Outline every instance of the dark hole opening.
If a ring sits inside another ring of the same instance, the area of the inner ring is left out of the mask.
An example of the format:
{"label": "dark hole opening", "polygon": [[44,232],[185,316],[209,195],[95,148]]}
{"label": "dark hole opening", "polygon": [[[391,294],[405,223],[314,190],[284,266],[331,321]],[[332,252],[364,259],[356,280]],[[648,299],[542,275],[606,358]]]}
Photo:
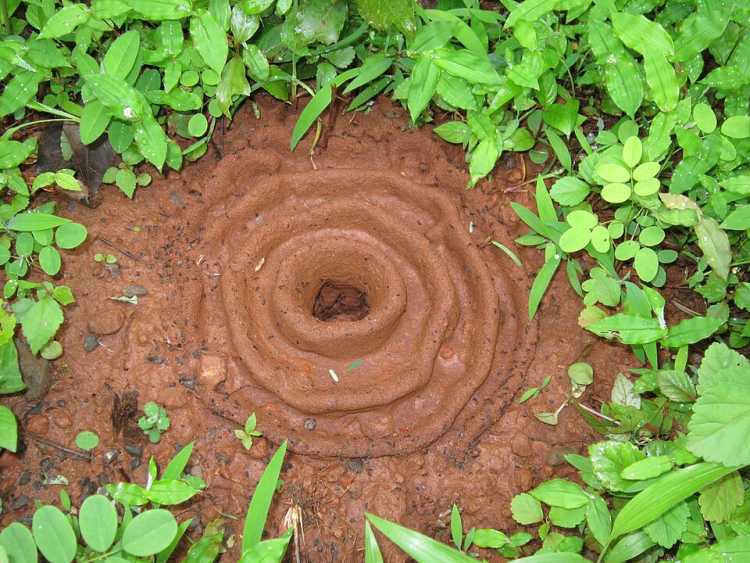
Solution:
{"label": "dark hole opening", "polygon": [[360,289],[349,284],[336,282],[331,280],[324,280],[314,300],[312,313],[315,318],[324,321],[333,321],[337,320],[356,321],[365,318],[369,312],[369,306],[366,293]]}

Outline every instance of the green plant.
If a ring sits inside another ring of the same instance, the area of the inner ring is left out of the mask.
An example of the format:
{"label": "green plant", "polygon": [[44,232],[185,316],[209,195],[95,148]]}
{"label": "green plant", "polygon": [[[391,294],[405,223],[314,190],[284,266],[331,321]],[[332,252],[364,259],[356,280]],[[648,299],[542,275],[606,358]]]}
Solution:
{"label": "green plant", "polygon": [[257,421],[255,413],[252,413],[247,419],[243,429],[235,429],[234,432],[235,436],[240,440],[244,448],[249,451],[253,444],[253,438],[262,436],[262,432],[256,430]]}
{"label": "green plant", "polygon": [[[108,496],[96,494],[86,498],[77,511],[73,511],[67,494],[61,493],[62,510],[52,505],[38,506],[33,516],[31,531],[20,522],[13,522],[0,532],[0,545],[11,561],[37,561],[39,551],[46,560],[64,563],[97,561],[101,560],[118,561],[140,558],[164,562],[171,556],[190,524],[190,519],[179,524],[169,511],[158,506],[171,506],[187,501],[206,487],[197,477],[182,475],[194,448],[192,442],[175,455],[159,479],[155,462],[152,458],[149,465],[149,484],[144,487],[131,483],[120,483],[106,486]],[[122,506],[122,515],[116,508],[116,502]],[[154,508],[144,508],[153,502]]]}
{"label": "green plant", "polygon": [[154,402],[147,402],[144,407],[144,415],[138,419],[138,427],[146,434],[152,443],[159,443],[161,436],[170,426],[170,420],[166,411],[163,407]]}

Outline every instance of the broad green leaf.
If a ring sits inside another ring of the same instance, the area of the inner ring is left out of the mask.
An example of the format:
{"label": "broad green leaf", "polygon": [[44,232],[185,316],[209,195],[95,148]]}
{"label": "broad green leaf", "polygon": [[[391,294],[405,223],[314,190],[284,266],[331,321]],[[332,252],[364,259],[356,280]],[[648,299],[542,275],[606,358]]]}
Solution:
{"label": "broad green leaf", "polygon": [[737,471],[732,473],[706,487],[701,491],[698,499],[702,515],[707,520],[713,522],[723,522],[729,520],[735,510],[743,504],[744,500],[744,489],[742,477]]}
{"label": "broad green leaf", "polygon": [[59,252],[51,246],[44,246],[39,252],[39,264],[42,269],[47,275],[54,276],[60,271],[61,265],[61,258]]}
{"label": "broad green leaf", "polygon": [[189,16],[192,10],[192,4],[191,0],[122,0],[136,12],[137,12],[142,19],[154,21],[171,20],[181,19]]}
{"label": "broad green leaf", "polygon": [[611,163],[604,163],[596,167],[596,173],[608,183],[624,183],[630,181],[630,172],[625,168],[617,164]]}
{"label": "broad green leaf", "polygon": [[504,25],[505,29],[513,27],[520,21],[534,22],[538,20],[543,16],[552,11],[558,3],[558,0],[524,0],[513,8]]}
{"label": "broad green leaf", "polygon": [[632,560],[652,548],[655,544],[645,532],[641,531],[623,537],[608,553],[605,559],[605,563],[624,563]]}
{"label": "broad green leaf", "polygon": [[378,53],[367,58],[363,63],[357,75],[344,89],[344,94],[349,93],[358,88],[374,80],[383,74],[391,67],[393,60],[380,53]]}
{"label": "broad green leaf", "polygon": [[[158,563],[167,563],[167,562],[176,549],[192,522],[192,518],[182,522],[179,524],[177,533],[170,544],[156,555],[155,562]],[[210,522],[203,531],[206,532],[211,524]],[[189,549],[187,557],[190,553]]]}
{"label": "broad green leaf", "polygon": [[658,257],[655,251],[651,248],[641,247],[636,253],[634,259],[634,267],[639,277],[642,281],[647,283],[653,281],[657,274],[659,267]]}
{"label": "broad green leaf", "polygon": [[561,508],[572,509],[579,508],[586,505],[589,499],[585,492],[575,483],[562,479],[552,479],[541,484],[529,492],[533,497],[550,506],[556,506]]}
{"label": "broad green leaf", "polygon": [[153,116],[146,114],[140,122],[135,124],[134,131],[134,140],[140,151],[146,159],[158,169],[161,170],[166,159],[167,153],[167,136],[162,128]]}
{"label": "broad green leaf", "polygon": [[222,73],[228,54],[228,44],[225,32],[212,16],[210,12],[201,10],[194,16],[190,20],[190,34],[194,45],[207,65],[218,74]]}
{"label": "broad green leaf", "polygon": [[144,512],[135,517],[126,527],[122,536],[122,547],[128,553],[137,557],[148,557],[157,553],[169,546],[178,530],[177,522],[169,511],[162,509],[153,509]]}
{"label": "broad green leaf", "polygon": [[481,140],[475,148],[470,154],[469,166],[470,178],[470,185],[475,185],[477,181],[489,174],[494,168],[499,156],[499,152],[494,138],[487,138]]}
{"label": "broad green leaf", "polygon": [[750,228],[750,205],[741,205],[734,209],[723,221],[720,226],[722,229],[743,231]]}
{"label": "broad green leaf", "polygon": [[586,508],[586,522],[591,533],[599,544],[603,546],[606,544],[611,530],[611,516],[606,502],[601,496],[595,496],[588,504]]}
{"label": "broad green leaf", "polygon": [[514,563],[590,563],[590,561],[577,553],[571,552],[554,552],[550,553],[539,553],[529,556],[516,559],[512,559]]}
{"label": "broad green leaf", "polygon": [[417,532],[371,514],[365,513],[368,521],[418,563],[466,563],[475,562],[475,559],[457,550]]}
{"label": "broad green leaf", "polygon": [[711,133],[716,129],[717,123],[716,115],[710,105],[703,103],[698,103],[693,109],[693,117],[697,125],[701,131],[707,134]]}
{"label": "broad green leaf", "polygon": [[697,1],[697,9],[688,15],[679,28],[679,33],[675,40],[675,57],[677,61],[685,62],[690,60],[710,46],[713,41],[721,37],[730,20],[731,10],[727,9],[724,4],[711,0]]}
{"label": "broad green leaf", "polygon": [[112,117],[99,100],[90,100],[84,107],[81,115],[80,130],[81,141],[85,144],[91,144],[99,138],[107,128]]}
{"label": "broad green leaf", "polygon": [[550,128],[545,128],[545,135],[557,158],[561,164],[569,173],[572,172],[572,159],[569,151],[564,141]]}
{"label": "broad green leaf", "polygon": [[415,15],[415,3],[410,0],[394,0],[386,4],[379,0],[356,0],[355,4],[362,18],[371,26],[382,31],[386,31],[390,28],[396,28],[407,36],[414,32],[416,28]]}
{"label": "broad green leaf", "polygon": [[657,374],[657,381],[659,389],[664,396],[673,401],[680,402],[694,402],[698,396],[694,385],[688,376],[683,371],[667,370],[660,370]]}
{"label": "broad green leaf", "polygon": [[589,228],[581,227],[571,227],[561,235],[559,243],[562,250],[567,253],[571,254],[585,248],[591,240],[591,231]]}
{"label": "broad green leaf", "polygon": [[41,77],[37,73],[24,71],[16,73],[14,77],[7,82],[2,94],[0,96],[0,117],[12,114],[22,108],[31,100],[36,96]]}
{"label": "broad green leaf", "polygon": [[625,12],[614,12],[611,17],[615,32],[625,45],[646,57],[654,55],[660,55],[665,58],[674,56],[674,47],[671,36],[660,24],[641,15],[637,15]]}
{"label": "broad green leaf", "polygon": [[36,354],[53,338],[63,321],[63,313],[59,304],[52,298],[46,295],[34,302],[31,306],[21,314],[17,314],[25,336],[32,352]]}
{"label": "broad green leaf", "polygon": [[572,176],[566,176],[556,181],[553,185],[550,192],[552,199],[561,205],[566,206],[573,206],[577,205],[586,199],[590,192],[588,184],[576,177]]}
{"label": "broad green leaf", "polygon": [[673,464],[669,456],[664,455],[660,456],[653,456],[642,459],[631,464],[626,467],[621,471],[621,475],[624,479],[633,480],[645,480],[655,478],[672,469]]}
{"label": "broad green leaf", "polygon": [[243,553],[260,543],[270,507],[282,467],[287,447],[285,440],[274,454],[260,478],[248,507],[243,530],[242,551]]}
{"label": "broad green leaf", "polygon": [[34,141],[26,142],[22,142],[0,139],[0,169],[7,169],[16,167],[23,163],[36,149],[36,144]]}
{"label": "broad green leaf", "polygon": [[440,69],[435,63],[432,58],[428,56],[424,56],[418,60],[412,72],[411,81],[408,92],[407,105],[412,121],[416,122],[418,118],[427,106],[434,95],[441,73]]}
{"label": "broad green leaf", "polygon": [[654,101],[661,110],[665,112],[669,112],[675,109],[679,100],[679,88],[680,84],[674,69],[665,56],[659,53],[653,53],[644,55],[644,68],[646,77],[646,81],[650,88]]}
{"label": "broad green leaf", "polygon": [[531,495],[527,493],[522,493],[513,497],[511,504],[511,508],[513,519],[520,524],[525,525],[533,524],[542,521],[544,515],[539,501]]}
{"label": "broad green leaf", "polygon": [[[451,538],[455,546],[460,550],[463,542],[463,525],[460,512],[456,504],[452,504],[450,526],[451,534]],[[366,531],[370,530],[368,521],[366,523]]]}
{"label": "broad green leaf", "polygon": [[[7,394],[19,392],[25,389],[25,385],[23,381],[19,366],[18,353],[14,342],[12,336],[15,330],[15,318],[11,315],[6,316],[11,319],[9,326],[7,338],[3,338],[4,342],[0,346],[0,369],[3,376],[0,380],[0,394]],[[6,332],[3,329],[0,334]],[[0,326],[3,326],[1,320]]]}
{"label": "broad green leaf", "polygon": [[608,490],[617,491],[632,492],[643,488],[640,483],[636,483],[622,476],[622,472],[628,467],[644,458],[643,454],[634,446],[627,442],[618,442],[610,440],[589,445],[588,449],[594,473],[599,480]]}
{"label": "broad green leaf", "polygon": [[609,316],[585,327],[596,334],[609,338],[617,337],[625,344],[643,344],[656,341],[663,337],[667,332],[665,328],[661,327],[656,319],[650,319],[637,316],[620,313]]}
{"label": "broad green leaf", "polygon": [[322,113],[330,104],[332,100],[332,89],[330,85],[319,90],[311,99],[300,114],[292,132],[290,144],[291,150],[294,150],[298,144],[313,124]]}
{"label": "broad green leaf", "polygon": [[58,247],[65,249],[73,249],[81,245],[86,240],[88,233],[86,227],[77,223],[68,222],[58,227],[55,232],[55,241]]}
{"label": "broad green leaf", "polygon": [[244,551],[239,563],[248,563],[265,562],[274,563],[281,562],[284,558],[289,542],[292,536],[293,531],[290,527],[284,534],[276,538],[265,540],[255,544],[249,550]]}
{"label": "broad green leaf", "polygon": [[376,539],[369,522],[366,519],[365,524],[365,563],[383,563],[383,559]]}
{"label": "broad green leaf", "polygon": [[76,3],[63,7],[52,15],[46,22],[39,35],[39,39],[50,38],[59,38],[72,32],[80,25],[87,21],[89,17],[89,9],[84,3]]}
{"label": "broad green leaf", "polygon": [[145,112],[142,101],[137,91],[128,84],[125,80],[104,74],[97,74],[84,77],[87,84],[91,89],[97,98],[105,108],[111,112],[112,116],[127,122],[136,121],[142,117]]}
{"label": "broad green leaf", "polygon": [[38,559],[38,552],[32,534],[27,527],[17,522],[13,522],[0,532],[0,546],[4,547],[12,562],[15,563],[37,563]]}
{"label": "broad green leaf", "polygon": [[274,0],[242,0],[239,4],[242,9],[248,14],[253,15],[258,15],[262,13],[266,10],[273,4]]}
{"label": "broad green leaf", "polygon": [[201,491],[186,480],[172,479],[158,480],[153,482],[147,493],[149,500],[155,504],[160,505],[174,505],[183,503],[198,494]]}
{"label": "broad green leaf", "polygon": [[234,96],[246,96],[250,94],[251,89],[246,77],[245,67],[240,57],[234,56],[225,66],[221,75],[221,79],[216,91],[216,99],[221,110],[226,117],[231,117],[230,107],[232,106]]}
{"label": "broad green leaf", "polygon": [[631,168],[635,168],[640,163],[643,152],[643,148],[640,139],[636,136],[631,136],[625,141],[623,148],[623,161]]}
{"label": "broad green leaf", "polygon": [[676,325],[670,328],[666,336],[662,341],[663,346],[671,348],[679,348],[687,345],[696,343],[714,334],[725,322],[722,318],[708,317],[695,317],[683,320]]}
{"label": "broad green leaf", "polygon": [[[0,405],[0,449],[6,449],[12,452],[16,452],[17,446],[17,423],[13,412],[7,407],[3,405]],[[2,541],[0,541],[0,545],[2,545]],[[0,535],[0,540],[3,538]],[[11,341],[10,345],[13,345]]]}
{"label": "broad green leaf", "polygon": [[736,139],[745,139],[750,137],[750,116],[744,115],[739,116],[732,116],[725,120],[721,128],[721,132],[728,137]]}
{"label": "broad green leaf", "polygon": [[706,259],[713,270],[720,278],[726,280],[728,276],[732,257],[731,249],[729,239],[726,233],[713,218],[707,217],[703,217],[694,228],[698,245],[701,249]]}
{"label": "broad green leaf", "polygon": [[690,510],[685,502],[681,502],[663,514],[658,518],[645,526],[644,531],[652,541],[661,546],[667,548],[671,548],[681,538],[687,527],[687,522],[690,514]]}
{"label": "broad green leaf", "polygon": [[734,471],[734,468],[729,468],[713,463],[698,463],[668,474],[658,480],[639,493],[622,508],[615,519],[610,537],[610,541],[622,535],[630,533],[643,527],[655,520],[681,502],[715,481]]}
{"label": "broad green leaf", "polygon": [[70,563],[75,558],[77,547],[76,536],[68,519],[57,507],[47,505],[37,509],[33,517],[32,526],[33,536],[39,550],[50,563]]}
{"label": "broad green leaf", "polygon": [[102,495],[93,495],[86,498],[82,504],[79,513],[79,523],[81,534],[86,544],[94,550],[101,553],[107,551],[114,541],[118,526],[118,519],[117,512],[112,502]]}
{"label": "broad green leaf", "polygon": [[443,70],[450,74],[464,79],[472,83],[498,85],[502,83],[499,75],[490,62],[488,56],[480,56],[473,52],[465,49],[460,50],[444,49],[436,50],[435,64]]}
{"label": "broad green leaf", "polygon": [[136,30],[131,30],[119,36],[109,47],[102,60],[102,66],[105,73],[117,78],[125,79],[130,73],[134,66],[139,53],[140,45],[140,33]]}

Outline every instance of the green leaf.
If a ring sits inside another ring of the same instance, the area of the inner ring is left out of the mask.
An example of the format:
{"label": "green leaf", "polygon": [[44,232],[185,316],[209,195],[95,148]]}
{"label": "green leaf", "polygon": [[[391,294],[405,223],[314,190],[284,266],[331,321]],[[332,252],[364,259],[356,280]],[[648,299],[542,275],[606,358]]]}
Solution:
{"label": "green leaf", "polygon": [[570,173],[572,170],[572,159],[569,151],[564,141],[550,128],[545,128],[545,135],[557,158],[561,165]]}
{"label": "green leaf", "polygon": [[194,442],[191,442],[183,447],[172,459],[162,474],[161,479],[164,480],[172,480],[181,478],[192,454]]}
{"label": "green leaf", "polygon": [[632,560],[652,548],[655,544],[644,531],[631,534],[622,538],[607,555],[604,563],[624,563]]}
{"label": "green leaf", "polygon": [[43,506],[34,513],[32,524],[33,536],[39,550],[50,563],[70,563],[75,558],[77,547],[76,537],[69,521],[59,509],[53,506]]}
{"label": "green leaf", "polygon": [[104,74],[93,74],[85,77],[85,81],[102,105],[115,117],[121,120],[130,122],[142,118],[144,112],[143,103],[137,91],[128,84],[125,80]]}
{"label": "green leaf", "polygon": [[750,205],[742,205],[735,208],[723,221],[720,226],[722,229],[743,231],[747,229],[750,224]]}
{"label": "green leaf", "polygon": [[160,505],[175,505],[185,502],[200,492],[201,488],[197,488],[190,482],[186,480],[172,479],[163,479],[154,481],[148,491],[148,498],[152,503]]}
{"label": "green leaf", "polygon": [[293,130],[290,145],[291,150],[293,151],[315,121],[330,104],[332,100],[332,87],[329,85],[319,90],[311,99],[300,114]]}
{"label": "green leaf", "polygon": [[202,10],[190,19],[190,34],[194,45],[207,65],[218,74],[221,74],[227,59],[229,46],[227,41],[225,32],[208,11]]}
{"label": "green leaf", "polygon": [[728,137],[736,139],[745,139],[750,137],[750,116],[744,115],[739,116],[732,116],[725,120],[721,128],[721,132]]}
{"label": "green leaf", "polygon": [[670,473],[659,479],[639,493],[624,506],[616,517],[610,537],[610,541],[622,535],[638,530],[655,520],[681,502],[715,481],[734,471],[734,469],[711,463],[698,463]]}
{"label": "green leaf", "polygon": [[621,472],[621,477],[628,480],[645,480],[655,478],[672,469],[673,465],[670,457],[665,455],[653,456],[642,459],[631,464],[624,468]]}
{"label": "green leaf", "polygon": [[505,29],[514,27],[520,21],[534,22],[538,20],[543,16],[552,11],[558,3],[558,0],[526,0],[514,6],[504,25]]}
{"label": "green leaf", "polygon": [[697,239],[697,243],[703,252],[706,259],[713,270],[720,278],[726,280],[728,276],[732,257],[729,239],[726,233],[713,218],[707,217],[703,217],[694,228]]}
{"label": "green leaf", "polygon": [[710,134],[716,129],[717,123],[717,119],[715,114],[710,105],[703,103],[698,103],[693,109],[693,117],[698,127],[703,133]]}
{"label": "green leaf", "polygon": [[102,495],[93,495],[86,498],[80,507],[79,516],[79,524],[81,535],[88,546],[95,551],[102,553],[106,552],[115,540],[118,526],[118,519],[117,512],[112,502]]}
{"label": "green leaf", "polygon": [[39,35],[39,39],[50,38],[58,38],[70,33],[80,25],[87,21],[89,17],[89,9],[85,4],[80,3],[68,5],[62,8],[52,15],[46,22]]}
{"label": "green leaf", "polygon": [[63,321],[63,313],[59,304],[52,298],[46,295],[35,302],[25,311],[21,314],[17,314],[23,330],[23,333],[33,353],[36,354],[53,338]]}
{"label": "green leaf", "polygon": [[601,195],[604,200],[610,203],[620,204],[626,201],[630,198],[632,191],[629,185],[622,183],[609,183],[602,188]]}
{"label": "green leaf", "polygon": [[689,377],[683,371],[667,370],[660,370],[657,374],[657,383],[662,394],[669,399],[676,402],[692,402],[696,400],[697,396],[695,387]]}
{"label": "green leaf", "polygon": [[32,534],[27,527],[17,522],[13,522],[0,532],[0,546],[4,547],[10,559],[14,563],[37,563],[38,559],[37,549]]}
{"label": "green leaf", "polygon": [[250,15],[257,15],[261,14],[266,10],[273,4],[274,0],[242,0],[239,4],[244,12]]}
{"label": "green leaf", "polygon": [[393,63],[393,59],[386,57],[382,52],[368,57],[360,68],[356,77],[344,88],[344,93],[347,94],[362,86],[371,82],[387,71]]}
{"label": "green leaf", "polygon": [[584,201],[591,191],[588,184],[576,177],[572,176],[566,176],[556,181],[553,185],[550,192],[552,199],[561,205],[568,206],[575,206]]}
{"label": "green leaf", "polygon": [[669,112],[675,109],[679,100],[679,88],[680,84],[673,66],[667,61],[666,57],[658,53],[644,55],[644,68],[646,76],[646,81],[650,88],[654,101],[661,110],[665,112]]}
{"label": "green leaf", "polygon": [[541,484],[529,492],[532,496],[550,506],[556,506],[561,508],[572,509],[583,507],[588,503],[589,499],[580,486],[575,483],[562,479],[552,479]]}
{"label": "green leaf", "polygon": [[105,73],[117,78],[125,79],[130,73],[134,66],[139,53],[140,45],[140,33],[136,30],[131,30],[119,36],[109,47],[102,60],[102,65]]}
{"label": "green leaf", "polygon": [[634,267],[640,279],[644,282],[651,282],[657,275],[659,267],[658,256],[655,251],[650,248],[644,248],[642,247],[636,252],[634,260]]}
{"label": "green leaf", "polygon": [[178,527],[176,520],[169,511],[162,509],[153,509],[142,513],[135,517],[125,528],[122,538],[122,547],[128,554],[140,557],[148,557],[157,553],[168,547],[177,533]]}
{"label": "green leaf", "polygon": [[548,516],[551,523],[556,526],[564,528],[575,528],[584,521],[586,512],[586,507],[582,507],[574,509],[566,509],[558,507],[552,507],[549,512]]}
{"label": "green leaf", "polygon": [[609,338],[616,336],[625,344],[644,344],[656,341],[663,337],[666,333],[666,329],[662,328],[657,320],[645,318],[638,316],[620,313],[605,318],[586,326],[586,329],[596,334]]}
{"label": "green leaf", "polygon": [[598,165],[595,172],[608,183],[624,183],[630,181],[630,172],[625,168],[617,164],[609,163]]}
{"label": "green leaf", "polygon": [[549,286],[561,262],[561,257],[555,253],[547,260],[537,273],[532,285],[529,295],[528,311],[529,319],[533,319],[541,303],[541,301]]}
{"label": "green leaf", "polygon": [[194,137],[199,137],[205,134],[208,128],[208,122],[205,116],[201,113],[197,113],[192,116],[188,122],[188,130],[190,134]]}
{"label": "green leaf", "polygon": [[611,516],[605,500],[599,496],[595,496],[589,503],[586,508],[586,521],[589,529],[596,540],[602,546],[606,545],[611,529]]}
{"label": "green leaf", "polygon": [[[460,550],[463,542],[463,526],[460,512],[456,504],[453,504],[451,511],[450,530],[451,528],[451,538],[455,546]],[[369,523],[366,521],[366,529],[369,528]]]}
{"label": "green leaf", "polygon": [[[40,79],[36,72],[17,72],[15,75],[6,85],[3,92],[0,96],[0,117],[12,114],[22,108],[36,96]],[[0,168],[4,167],[0,164]]]}
{"label": "green leaf", "polygon": [[735,510],[743,504],[744,500],[744,490],[743,481],[741,475],[735,471],[708,486],[701,491],[698,499],[702,515],[707,520],[713,522],[724,522],[729,520]]}
{"label": "green leaf", "polygon": [[658,23],[649,19],[642,15],[638,15],[625,12],[616,12],[611,14],[612,23],[616,34],[625,45],[646,57],[657,55],[666,58],[674,55],[674,47],[672,39],[668,32]]}
{"label": "green leaf", "polygon": [[628,442],[618,442],[610,440],[589,445],[588,451],[595,475],[608,490],[617,491],[632,492],[643,488],[640,483],[635,483],[622,476],[622,472],[628,467],[644,458],[644,456],[635,446]]}
{"label": "green leaf", "polygon": [[88,451],[95,449],[99,444],[99,437],[96,433],[89,431],[82,431],[77,434],[75,441],[77,447],[83,450]]}
{"label": "green leaf", "polygon": [[565,252],[570,254],[578,251],[586,247],[589,243],[591,239],[591,231],[589,228],[581,227],[572,227],[564,232],[560,238],[559,244],[561,249]]}
{"label": "green leaf", "polygon": [[32,141],[30,142],[22,142],[0,139],[0,169],[4,169],[13,168],[23,163],[34,151],[36,147],[36,143]]}
{"label": "green leaf", "polygon": [[173,20],[184,18],[191,14],[192,8],[192,4],[191,0],[122,0],[129,6],[143,19],[152,21]]}
{"label": "green leaf", "polygon": [[539,501],[531,495],[526,493],[522,493],[513,497],[511,504],[511,508],[513,519],[520,524],[525,525],[535,524],[542,521],[543,517],[542,507]]}
{"label": "green leaf", "polygon": [[640,163],[643,152],[643,147],[640,139],[636,136],[631,136],[625,141],[623,148],[623,161],[631,168],[635,168]]}
{"label": "green leaf", "polygon": [[54,276],[61,270],[61,258],[59,252],[51,246],[44,246],[39,253],[39,264],[42,269],[47,275]]}
{"label": "green leaf", "polygon": [[682,321],[669,329],[667,336],[662,341],[662,345],[666,347],[677,348],[698,342],[714,334],[724,323],[723,319],[712,317],[693,317]]}
{"label": "green leaf", "polygon": [[644,530],[651,540],[663,547],[670,548],[681,538],[687,527],[687,522],[690,515],[690,510],[685,502],[681,502],[647,525]]}
{"label": "green leaf", "polygon": [[385,4],[379,0],[356,0],[355,4],[362,18],[371,26],[382,31],[386,31],[390,28],[396,28],[406,35],[412,34],[416,27],[415,16],[415,3],[411,0],[393,0]]}
{"label": "green leaf", "polygon": [[[6,449],[12,452],[16,452],[17,446],[17,423],[13,412],[7,407],[3,405],[0,405],[0,449]],[[2,536],[0,536],[0,545],[2,545]],[[14,346],[11,341],[10,345]]]}
{"label": "green leaf", "polygon": [[412,121],[415,122],[427,106],[434,95],[440,76],[440,69],[429,56],[423,56],[417,63],[413,69],[408,93],[407,104]]}
{"label": "green leaf", "polygon": [[417,532],[366,512],[366,519],[418,563],[475,563],[476,560],[461,552]]}
{"label": "green leaf", "polygon": [[276,488],[287,448],[287,444],[285,440],[274,454],[263,473],[259,481],[248,507],[243,530],[242,553],[246,552],[260,542],[268,515],[269,508]]}
{"label": "green leaf", "polygon": [[252,77],[259,81],[263,81],[268,79],[270,72],[270,67],[267,59],[264,53],[255,44],[247,44],[243,50],[242,59]]}
{"label": "green leaf", "polygon": [[472,83],[495,85],[499,85],[503,82],[485,54],[481,56],[476,53],[466,49],[456,50],[444,48],[436,51],[437,56],[434,60],[435,64],[447,73],[464,79]]}
{"label": "green leaf", "polygon": [[140,122],[135,124],[134,131],[134,136],[135,142],[142,155],[160,171],[163,167],[167,154],[167,137],[164,131],[152,115],[146,114]]}
{"label": "green leaf", "polygon": [[376,539],[369,522],[366,519],[365,524],[365,563],[383,563],[383,559]]}
{"label": "green leaf", "polygon": [[65,249],[73,249],[78,247],[86,240],[88,233],[86,227],[77,223],[68,222],[61,225],[55,230],[55,241],[58,247]]}

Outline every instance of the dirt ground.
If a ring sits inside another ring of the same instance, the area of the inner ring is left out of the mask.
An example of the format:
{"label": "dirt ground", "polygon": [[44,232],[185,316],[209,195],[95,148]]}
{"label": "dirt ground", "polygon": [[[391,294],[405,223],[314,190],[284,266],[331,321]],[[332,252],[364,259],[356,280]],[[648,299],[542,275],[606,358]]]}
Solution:
{"label": "dirt ground", "polygon": [[[511,200],[532,207],[533,186],[516,155],[505,157],[492,179],[467,192],[462,149],[442,142],[428,128],[411,129],[404,111],[382,99],[368,114],[341,114],[311,156],[309,137],[292,154],[287,147],[297,113],[293,107],[260,98],[260,120],[246,104],[227,131],[218,133],[207,157],[142,189],[131,202],[114,187],[106,187],[102,204],[94,210],[64,201],[60,207],[90,229],[89,242],[66,256],[59,282],[73,287],[78,303],[68,308],[61,338],[66,354],[54,364],[52,389],[39,401],[21,395],[3,399],[19,417],[24,434],[21,455],[1,455],[3,513],[0,525],[29,516],[35,499],[56,503],[61,486],[45,484],[63,474],[75,505],[102,484],[127,479],[144,484],[150,455],[164,465],[178,448],[195,439],[191,471],[209,483],[205,492],[177,510],[181,518],[194,517],[193,539],[212,518],[224,514],[233,533],[239,533],[246,506],[262,470],[281,439],[289,438],[290,448],[282,475],[284,485],[272,509],[268,531],[281,531],[283,514],[295,503],[302,507],[305,536],[301,558],[313,562],[362,561],[363,512],[372,512],[448,542],[450,505],[460,505],[465,526],[515,530],[508,507],[512,496],[553,475],[573,476],[561,456],[584,448],[592,433],[572,408],[564,410],[556,427],[536,421],[533,412],[556,410],[570,387],[565,368],[574,361],[589,361],[595,368],[596,382],[583,398],[594,409],[607,399],[612,378],[633,360],[626,349],[593,338],[576,325],[581,303],[560,274],[544,300],[536,322],[526,323],[526,296],[540,253],[514,246],[511,240],[526,231],[509,206]],[[113,402],[129,391],[137,391],[139,408],[153,400],[167,408],[173,426],[155,446],[132,425],[116,435],[112,423]],[[95,430],[103,440],[89,461],[65,452],[80,430]],[[254,410],[264,436],[247,452],[233,433]],[[316,326],[312,313],[327,310],[322,331],[295,334],[295,312],[308,308],[310,314],[299,326]],[[401,334],[388,323],[395,299],[414,331]],[[540,396],[519,406],[520,393],[550,375],[553,380]],[[512,247],[525,264],[523,270],[487,241],[489,237]],[[369,215],[347,214],[357,200],[378,205]],[[116,255],[117,266],[94,262],[96,252]],[[361,241],[347,235],[359,227],[372,229]],[[348,282],[343,290],[320,285],[328,279]],[[138,305],[110,299],[140,293]],[[363,333],[341,332],[355,318]],[[388,561],[402,558],[382,540]],[[329,357],[336,380],[316,358]],[[401,282],[410,290],[406,299],[393,289]],[[327,224],[332,216],[348,217],[343,223]],[[238,559],[231,549],[222,560]],[[356,262],[371,252],[370,263]]]}

